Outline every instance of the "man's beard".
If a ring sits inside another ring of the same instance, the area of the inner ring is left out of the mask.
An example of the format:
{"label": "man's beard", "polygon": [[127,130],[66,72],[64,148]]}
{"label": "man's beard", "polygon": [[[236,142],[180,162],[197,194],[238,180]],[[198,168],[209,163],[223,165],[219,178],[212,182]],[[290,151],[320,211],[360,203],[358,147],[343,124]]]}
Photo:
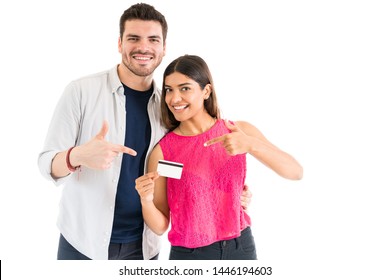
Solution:
{"label": "man's beard", "polygon": [[122,59],[122,61],[126,68],[131,72],[137,76],[144,77],[151,75],[152,75],[155,70],[160,64],[162,60],[161,57],[157,64],[153,65],[152,67],[148,66],[143,67],[141,66],[135,66],[132,64],[126,59]]}

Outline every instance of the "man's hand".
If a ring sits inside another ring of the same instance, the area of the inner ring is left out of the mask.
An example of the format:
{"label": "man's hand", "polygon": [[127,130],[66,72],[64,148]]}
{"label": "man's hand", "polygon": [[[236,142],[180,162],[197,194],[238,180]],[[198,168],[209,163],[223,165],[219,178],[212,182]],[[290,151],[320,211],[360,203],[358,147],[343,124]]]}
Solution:
{"label": "man's hand", "polygon": [[241,202],[241,206],[243,207],[244,211],[247,211],[249,206],[251,202],[252,195],[251,191],[250,191],[248,186],[245,183],[243,190],[243,191],[240,198]]}
{"label": "man's hand", "polygon": [[138,154],[134,150],[125,146],[117,144],[113,144],[105,140],[108,130],[108,124],[105,120],[101,129],[97,135],[88,142],[82,145],[75,147],[70,155],[70,162],[73,166],[77,166],[81,165],[93,169],[107,169],[111,167],[113,161],[120,153],[124,153],[128,154],[132,156],[136,156]]}

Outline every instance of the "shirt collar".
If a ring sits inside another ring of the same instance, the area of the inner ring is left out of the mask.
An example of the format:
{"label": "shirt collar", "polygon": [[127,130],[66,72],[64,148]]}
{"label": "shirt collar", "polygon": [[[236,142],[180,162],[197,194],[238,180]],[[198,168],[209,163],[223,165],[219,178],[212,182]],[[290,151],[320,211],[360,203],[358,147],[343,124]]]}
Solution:
{"label": "shirt collar", "polygon": [[[124,94],[124,89],[122,84],[119,78],[118,71],[117,69],[118,65],[114,66],[109,72],[109,77],[110,83],[112,87],[112,93],[117,93]],[[159,94],[159,89],[157,88],[155,80],[152,81],[153,85],[153,89],[152,98],[156,98],[154,97]]]}

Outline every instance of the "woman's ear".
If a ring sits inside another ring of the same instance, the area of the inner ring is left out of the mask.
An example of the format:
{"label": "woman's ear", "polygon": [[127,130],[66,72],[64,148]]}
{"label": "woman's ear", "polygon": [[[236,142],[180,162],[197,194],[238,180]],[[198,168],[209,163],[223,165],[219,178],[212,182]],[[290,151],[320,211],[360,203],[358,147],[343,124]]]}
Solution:
{"label": "woman's ear", "polygon": [[207,84],[204,88],[204,100],[207,100],[210,96],[212,92],[212,88],[211,84]]}

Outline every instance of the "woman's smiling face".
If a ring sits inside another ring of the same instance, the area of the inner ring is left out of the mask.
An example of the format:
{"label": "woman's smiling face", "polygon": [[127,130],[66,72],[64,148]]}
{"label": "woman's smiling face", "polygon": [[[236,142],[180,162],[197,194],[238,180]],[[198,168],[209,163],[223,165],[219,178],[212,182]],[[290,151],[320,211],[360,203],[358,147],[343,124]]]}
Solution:
{"label": "woman's smiling face", "polygon": [[210,87],[208,84],[203,90],[197,82],[182,74],[178,72],[175,72],[165,77],[165,85],[164,90],[166,94],[165,97],[165,101],[169,109],[173,114],[176,120],[182,122],[193,118],[205,112],[204,104],[204,100],[207,99],[210,93]]}

